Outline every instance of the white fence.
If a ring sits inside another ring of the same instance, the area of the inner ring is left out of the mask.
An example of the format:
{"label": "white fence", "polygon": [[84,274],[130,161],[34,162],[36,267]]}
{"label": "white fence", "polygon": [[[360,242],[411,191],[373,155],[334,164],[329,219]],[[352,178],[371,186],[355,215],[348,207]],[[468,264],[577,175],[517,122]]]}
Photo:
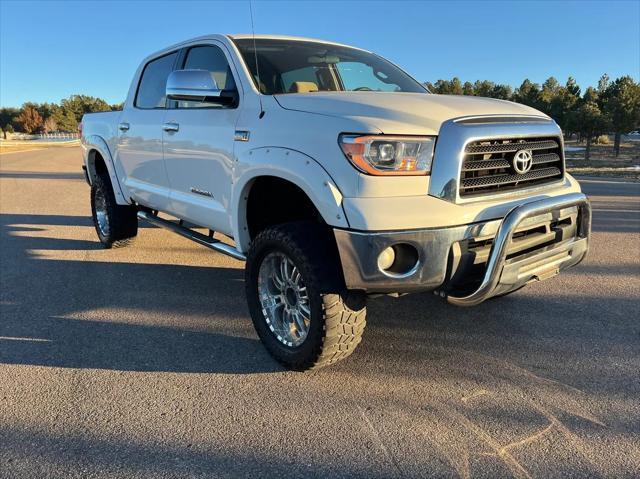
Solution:
{"label": "white fence", "polygon": [[57,133],[52,133],[42,134],[36,135],[41,139],[57,140],[55,139],[63,140],[71,140],[80,138],[78,133],[59,133],[55,132]]}
{"label": "white fence", "polygon": [[8,135],[7,138],[11,140],[35,140],[58,141],[65,141],[74,140],[79,138],[79,133],[74,133],[57,132],[53,133],[30,134],[22,133],[13,133]]}

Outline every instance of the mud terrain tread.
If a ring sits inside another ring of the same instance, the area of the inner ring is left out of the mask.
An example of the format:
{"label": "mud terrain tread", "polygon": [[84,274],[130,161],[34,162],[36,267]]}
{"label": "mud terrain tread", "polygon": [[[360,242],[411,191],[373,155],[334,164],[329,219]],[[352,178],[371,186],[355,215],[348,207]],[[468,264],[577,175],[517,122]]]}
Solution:
{"label": "mud terrain tread", "polygon": [[[121,248],[131,245],[134,241],[137,234],[138,227],[137,210],[135,206],[131,205],[117,205],[108,172],[104,171],[96,174],[91,187],[91,206],[93,219],[96,231],[101,242],[105,248]],[[97,225],[95,210],[95,195],[98,190],[102,190],[105,195],[107,212],[110,228],[109,235],[103,236]]]}
{"label": "mud terrain tread", "polygon": [[[316,369],[335,363],[351,355],[361,340],[366,324],[366,301],[364,293],[346,290],[341,272],[338,254],[330,230],[322,225],[308,222],[295,222],[268,228],[257,235],[253,242],[247,257],[246,274],[247,297],[252,318],[257,331],[270,353],[286,367],[297,370]],[[302,345],[293,352],[279,343],[262,323],[265,323],[257,294],[257,276],[261,261],[274,247],[288,254],[301,271],[311,299],[312,321],[308,337]],[[314,326],[314,320],[321,323]]]}

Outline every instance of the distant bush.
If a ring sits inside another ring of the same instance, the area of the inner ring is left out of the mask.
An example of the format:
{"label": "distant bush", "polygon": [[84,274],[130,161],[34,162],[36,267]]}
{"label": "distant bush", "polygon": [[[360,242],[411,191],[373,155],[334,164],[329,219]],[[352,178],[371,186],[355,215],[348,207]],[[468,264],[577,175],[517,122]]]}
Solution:
{"label": "distant bush", "polygon": [[611,141],[608,135],[601,135],[597,137],[596,142],[597,144],[602,145],[607,145],[611,144]]}
{"label": "distant bush", "polygon": [[36,109],[31,107],[27,107],[22,110],[19,116],[14,121],[20,126],[22,131],[28,134],[38,133],[41,129],[43,124],[43,119]]}
{"label": "distant bush", "polygon": [[53,103],[41,103],[27,102],[20,108],[0,108],[0,127],[3,133],[8,133],[9,125],[21,132],[29,134],[41,132],[46,133],[56,131],[73,133],[77,132],[78,124],[84,114],[89,113],[122,109],[122,104],[110,105],[102,99],[85,95],[71,95],[70,97],[62,100],[59,104]]}

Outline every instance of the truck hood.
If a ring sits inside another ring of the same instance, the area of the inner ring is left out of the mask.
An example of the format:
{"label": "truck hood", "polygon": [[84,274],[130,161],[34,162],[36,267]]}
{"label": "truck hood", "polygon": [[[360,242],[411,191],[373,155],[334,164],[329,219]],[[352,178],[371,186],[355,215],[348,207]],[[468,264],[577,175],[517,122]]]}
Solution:
{"label": "truck hood", "polygon": [[321,92],[274,95],[275,100],[285,109],[358,120],[378,129],[384,134],[410,134],[437,135],[442,124],[447,120],[467,116],[496,115],[524,115],[548,118],[542,113],[532,108],[508,101],[468,96],[413,93],[361,92]]}

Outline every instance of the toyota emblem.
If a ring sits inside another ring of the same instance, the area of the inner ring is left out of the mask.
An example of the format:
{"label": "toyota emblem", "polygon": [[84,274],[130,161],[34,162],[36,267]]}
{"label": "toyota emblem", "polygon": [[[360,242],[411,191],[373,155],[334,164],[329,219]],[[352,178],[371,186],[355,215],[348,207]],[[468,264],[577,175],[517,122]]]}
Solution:
{"label": "toyota emblem", "polygon": [[513,160],[513,167],[516,173],[521,174],[525,174],[530,171],[533,163],[533,156],[531,150],[520,150],[515,153]]}

